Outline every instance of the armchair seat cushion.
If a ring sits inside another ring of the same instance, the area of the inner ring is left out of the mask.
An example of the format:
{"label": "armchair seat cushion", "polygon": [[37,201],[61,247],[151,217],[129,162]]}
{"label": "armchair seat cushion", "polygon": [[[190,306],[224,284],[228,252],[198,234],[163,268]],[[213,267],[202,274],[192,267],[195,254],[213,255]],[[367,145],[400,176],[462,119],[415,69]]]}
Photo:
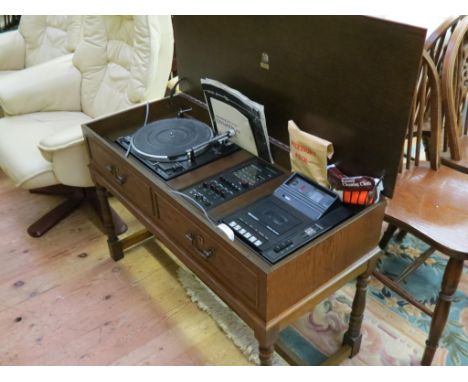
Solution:
{"label": "armchair seat cushion", "polygon": [[16,70],[3,70],[5,71],[0,71],[0,79],[7,76],[7,75],[17,72]]}
{"label": "armchair seat cushion", "polygon": [[41,112],[8,117],[0,118],[0,161],[3,171],[14,181],[16,185],[28,189],[42,187],[59,183],[54,174],[51,162],[47,161],[40,152],[38,145],[43,138],[75,125],[80,125],[92,119],[85,114],[80,112]]}

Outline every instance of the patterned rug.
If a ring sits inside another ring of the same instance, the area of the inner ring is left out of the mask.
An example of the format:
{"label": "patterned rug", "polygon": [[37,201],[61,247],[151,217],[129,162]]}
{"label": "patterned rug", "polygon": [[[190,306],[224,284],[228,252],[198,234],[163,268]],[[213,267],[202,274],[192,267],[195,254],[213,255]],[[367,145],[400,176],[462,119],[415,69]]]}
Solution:
{"label": "patterned rug", "polygon": [[[368,298],[362,330],[363,340],[359,354],[352,359],[345,360],[342,365],[419,365],[430,324],[430,318],[372,278],[368,291]],[[305,315],[281,332],[280,336],[292,351],[308,365],[318,365],[339,348],[348,323],[354,291],[354,284],[348,284],[316,307],[314,311]],[[254,362],[258,362],[255,340],[251,331],[237,316],[193,276],[182,270],[179,276],[188,293],[199,306],[211,315],[240,349]],[[468,365],[468,268],[465,264],[464,272],[450,312],[449,319],[432,365]],[[430,308],[434,308],[447,258],[437,253],[429,258],[418,270],[406,279],[404,287]],[[425,244],[408,234],[401,242],[391,241],[385,254],[378,265],[381,271],[390,276],[397,274],[415,257],[427,248]],[[280,357],[275,356],[275,364],[285,364]]]}

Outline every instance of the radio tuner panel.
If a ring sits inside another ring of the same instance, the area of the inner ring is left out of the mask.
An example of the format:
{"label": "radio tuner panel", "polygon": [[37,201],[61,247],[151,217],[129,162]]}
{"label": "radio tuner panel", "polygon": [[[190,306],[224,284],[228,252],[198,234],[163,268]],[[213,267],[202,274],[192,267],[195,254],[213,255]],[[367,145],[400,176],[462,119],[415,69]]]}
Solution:
{"label": "radio tuner panel", "polygon": [[200,204],[206,209],[211,209],[248,191],[282,174],[280,170],[258,159],[254,159],[207,179],[182,191],[185,194]]}

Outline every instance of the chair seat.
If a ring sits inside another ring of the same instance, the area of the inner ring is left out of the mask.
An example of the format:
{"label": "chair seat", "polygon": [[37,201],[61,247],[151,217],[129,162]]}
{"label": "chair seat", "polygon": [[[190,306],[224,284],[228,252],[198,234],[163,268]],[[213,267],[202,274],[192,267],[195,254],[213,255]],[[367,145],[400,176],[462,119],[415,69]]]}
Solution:
{"label": "chair seat", "polygon": [[459,161],[452,160],[449,151],[445,152],[441,154],[442,162],[443,164],[462,172],[468,175],[468,136],[464,136],[460,138],[460,147],[461,157]]}
{"label": "chair seat", "polygon": [[391,223],[394,223],[419,237],[437,249],[448,255],[468,260],[468,175],[442,165],[438,171],[431,170],[428,165],[422,164],[399,175],[394,195],[388,202],[385,219]]}
{"label": "chair seat", "polygon": [[7,76],[7,75],[17,72],[16,70],[0,70],[0,79]]}
{"label": "chair seat", "polygon": [[52,165],[49,161],[45,160],[38,148],[38,144],[42,139],[63,129],[75,125],[80,125],[92,119],[85,114],[80,112],[41,112],[16,116],[0,118],[0,166],[6,174],[12,178],[16,185],[29,189],[48,186],[58,183],[52,170]]}

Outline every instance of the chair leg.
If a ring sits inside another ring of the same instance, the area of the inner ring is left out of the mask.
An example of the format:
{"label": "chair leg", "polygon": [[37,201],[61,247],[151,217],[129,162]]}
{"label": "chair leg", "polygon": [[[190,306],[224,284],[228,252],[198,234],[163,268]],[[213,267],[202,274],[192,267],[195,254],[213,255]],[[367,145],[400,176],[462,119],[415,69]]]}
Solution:
{"label": "chair leg", "polygon": [[[380,248],[384,250],[395,233],[397,229],[397,226],[389,223],[388,227],[381,239],[379,245]],[[404,239],[407,233],[406,231],[400,229],[398,233],[395,238],[395,241],[400,242]]]}
{"label": "chair leg", "polygon": [[[30,190],[31,193],[51,195],[61,195],[67,198],[65,201],[43,216],[29,227],[27,231],[29,235],[36,238],[40,237],[65,218],[76,209],[85,201],[90,202],[96,211],[102,225],[104,220],[97,201],[96,191],[95,187],[83,188],[61,185],[55,185],[53,186],[39,188]],[[116,234],[119,235],[127,231],[127,226],[116,212],[110,207],[110,213],[116,230]]]}
{"label": "chair leg", "polygon": [[77,187],[62,185],[63,184],[59,184],[55,185],[44,187],[29,190],[29,192],[35,194],[56,195],[73,195],[77,193],[77,189],[79,193],[80,191],[81,193],[82,189]]}
{"label": "chair leg", "polygon": [[56,225],[76,209],[80,206],[84,199],[83,193],[80,197],[79,193],[75,193],[75,194],[69,197],[62,203],[47,213],[34,223],[28,227],[27,231],[29,235],[36,238],[42,236],[49,230]]}
{"label": "chair leg", "polygon": [[397,228],[395,225],[389,224],[385,232],[380,241],[379,246],[380,248],[384,250],[385,249],[396,230]]}
{"label": "chair leg", "polygon": [[431,322],[431,326],[428,339],[426,342],[426,347],[422,359],[421,364],[427,366],[431,364],[441,336],[447,321],[453,296],[457,289],[462,274],[463,266],[463,260],[454,258],[450,258],[446,267],[443,278],[441,289]]}
{"label": "chair leg", "polygon": [[396,242],[401,243],[406,236],[407,235],[407,231],[405,231],[401,229],[400,230],[396,236],[395,239]]}

